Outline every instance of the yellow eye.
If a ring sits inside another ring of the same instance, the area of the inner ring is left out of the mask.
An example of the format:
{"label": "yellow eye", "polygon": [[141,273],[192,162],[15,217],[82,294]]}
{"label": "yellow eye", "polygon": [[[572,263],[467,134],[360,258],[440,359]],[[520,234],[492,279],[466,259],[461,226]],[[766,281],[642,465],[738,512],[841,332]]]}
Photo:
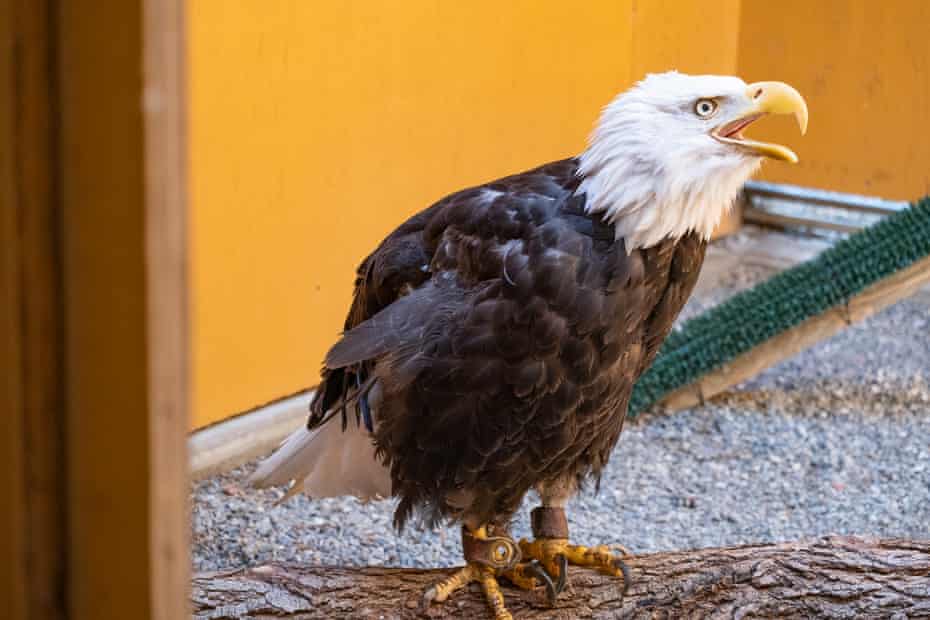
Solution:
{"label": "yellow eye", "polygon": [[702,118],[709,118],[714,115],[717,110],[718,106],[717,102],[712,99],[700,99],[695,103],[694,110],[697,115]]}

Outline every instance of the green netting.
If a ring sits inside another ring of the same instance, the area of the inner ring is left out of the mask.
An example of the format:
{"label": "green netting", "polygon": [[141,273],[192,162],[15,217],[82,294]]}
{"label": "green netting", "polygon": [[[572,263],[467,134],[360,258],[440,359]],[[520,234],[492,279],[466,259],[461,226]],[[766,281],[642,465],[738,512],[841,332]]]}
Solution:
{"label": "green netting", "polygon": [[866,288],[930,254],[930,195],[897,213],[841,241],[815,258],[785,271],[758,285],[740,293],[716,307],[690,320],[669,336],[651,368],[641,377],[632,394],[629,410],[631,417],[653,405],[673,390],[688,384],[771,338],[798,325],[808,318],[841,304]]}

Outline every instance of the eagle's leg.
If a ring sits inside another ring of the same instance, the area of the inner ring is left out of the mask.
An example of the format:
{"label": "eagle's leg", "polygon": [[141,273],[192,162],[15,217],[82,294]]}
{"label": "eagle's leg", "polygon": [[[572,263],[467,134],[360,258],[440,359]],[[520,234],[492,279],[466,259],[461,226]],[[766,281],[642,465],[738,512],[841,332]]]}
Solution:
{"label": "eagle's leg", "polygon": [[486,600],[496,620],[512,620],[512,615],[508,612],[496,577],[509,571],[515,567],[520,558],[520,549],[511,537],[504,535],[490,536],[487,525],[474,529],[462,527],[462,541],[464,554],[467,564],[452,575],[427,589],[423,596],[422,603],[424,607],[434,602],[442,603],[454,592],[471,583],[476,582],[480,584]]}
{"label": "eagle's leg", "polygon": [[520,540],[521,555],[526,559],[536,560],[543,566],[555,584],[555,588],[548,588],[550,603],[554,603],[554,599],[561,591],[566,583],[566,565],[572,565],[592,568],[609,575],[623,578],[623,593],[625,593],[630,581],[628,568],[622,558],[630,554],[621,547],[616,551],[605,545],[589,547],[569,543],[568,525],[564,510],[564,502],[573,491],[573,485],[557,484],[539,489],[544,504],[534,509],[531,514],[532,529],[534,537],[534,541]]}

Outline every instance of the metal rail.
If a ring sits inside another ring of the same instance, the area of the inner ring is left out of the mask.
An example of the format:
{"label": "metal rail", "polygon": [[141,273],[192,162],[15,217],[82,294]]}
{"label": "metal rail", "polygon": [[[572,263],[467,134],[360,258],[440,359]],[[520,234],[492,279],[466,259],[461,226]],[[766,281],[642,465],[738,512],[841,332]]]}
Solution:
{"label": "metal rail", "polygon": [[827,230],[842,234],[855,233],[865,226],[854,223],[839,221],[826,215],[822,218],[812,217],[808,214],[785,214],[774,208],[766,208],[767,203],[785,203],[808,207],[824,207],[858,215],[859,220],[863,215],[876,216],[887,216],[905,209],[909,206],[907,202],[886,200],[879,198],[816,189],[792,185],[750,181],[744,185],[744,221],[751,223],[782,228],[801,228]]}
{"label": "metal rail", "polygon": [[779,184],[756,181],[749,181],[744,185],[745,190],[750,197],[755,196],[767,197],[782,200],[803,203],[809,205],[819,205],[881,215],[888,215],[903,210],[909,206],[907,202],[885,200],[880,198],[822,190],[786,184]]}
{"label": "metal rail", "polygon": [[858,232],[863,227],[810,218],[797,217],[774,213],[751,206],[747,206],[742,216],[746,222],[781,228],[788,227],[802,227],[826,229],[846,234]]}

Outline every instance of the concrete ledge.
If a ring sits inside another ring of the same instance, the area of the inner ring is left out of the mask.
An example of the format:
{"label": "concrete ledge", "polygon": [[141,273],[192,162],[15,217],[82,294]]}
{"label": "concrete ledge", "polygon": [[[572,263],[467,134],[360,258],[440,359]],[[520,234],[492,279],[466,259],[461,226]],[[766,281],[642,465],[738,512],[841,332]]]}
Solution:
{"label": "concrete ledge", "polygon": [[191,479],[197,480],[232,469],[255,458],[269,453],[275,448],[292,432],[305,423],[309,414],[308,407],[314,391],[308,391],[275,402],[257,409],[194,432],[188,437],[188,447]]}

